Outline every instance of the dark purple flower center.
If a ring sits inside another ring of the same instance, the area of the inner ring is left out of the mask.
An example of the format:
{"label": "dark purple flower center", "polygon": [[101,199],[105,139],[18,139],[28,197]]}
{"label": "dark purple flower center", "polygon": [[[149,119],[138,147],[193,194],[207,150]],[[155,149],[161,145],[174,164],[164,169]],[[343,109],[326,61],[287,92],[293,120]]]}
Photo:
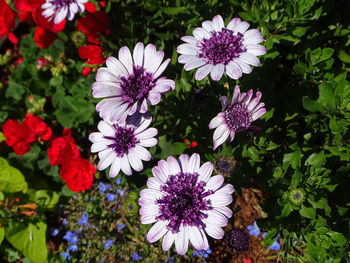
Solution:
{"label": "dark purple flower center", "polygon": [[242,103],[236,103],[232,105],[227,106],[229,107],[224,112],[225,114],[226,122],[231,129],[237,131],[241,131],[245,130],[249,127],[252,122],[252,116],[251,112],[247,109],[246,105]]}
{"label": "dark purple flower center", "polygon": [[235,228],[226,233],[226,237],[225,238],[226,244],[231,250],[235,251],[239,251],[239,252],[248,250],[249,242],[249,237],[245,230],[239,228]]}
{"label": "dark purple flower center", "polygon": [[122,93],[122,97],[124,101],[128,101],[129,103],[133,103],[142,99],[147,98],[148,92],[156,85],[155,82],[156,82],[151,73],[145,71],[143,67],[137,66],[133,66],[133,73],[127,77],[120,77],[121,83]]}
{"label": "dark purple flower center", "polygon": [[181,224],[184,226],[188,225],[191,226],[195,226],[199,228],[204,228],[205,226],[201,220],[207,216],[202,212],[211,209],[210,202],[203,198],[213,193],[212,189],[205,192],[204,188],[206,184],[204,181],[197,182],[198,173],[191,174],[189,173],[178,173],[178,174],[170,176],[165,185],[161,186],[161,190],[167,194],[155,202],[160,205],[159,206],[160,215],[156,217],[156,219],[165,220],[169,220],[168,228],[174,233],[178,232]]}
{"label": "dark purple flower center", "polygon": [[59,9],[68,5],[74,2],[76,2],[76,0],[54,0],[53,3],[53,5],[57,8],[55,9]]}
{"label": "dark purple flower center", "polygon": [[226,65],[235,58],[239,56],[239,54],[246,51],[246,49],[242,43],[243,39],[243,34],[239,33],[235,34],[233,31],[226,28],[222,28],[220,32],[214,31],[211,32],[212,36],[208,39],[202,39],[200,50],[202,51],[198,55],[199,58],[205,58],[206,62],[214,65],[218,64],[222,64]]}
{"label": "dark purple flower center", "polygon": [[136,144],[137,140],[134,135],[134,130],[131,128],[126,128],[120,127],[114,123],[113,127],[115,130],[115,137],[105,136],[103,137],[110,140],[113,140],[113,143],[108,145],[108,147],[113,149],[117,155],[118,157],[122,157],[124,154],[128,153],[129,149],[133,148]]}

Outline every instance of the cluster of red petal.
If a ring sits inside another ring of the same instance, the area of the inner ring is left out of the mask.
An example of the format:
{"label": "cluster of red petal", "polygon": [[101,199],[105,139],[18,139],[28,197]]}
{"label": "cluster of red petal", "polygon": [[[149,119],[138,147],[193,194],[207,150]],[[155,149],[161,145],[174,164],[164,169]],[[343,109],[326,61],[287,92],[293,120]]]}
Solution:
{"label": "cluster of red petal", "polygon": [[15,6],[16,10],[21,13],[16,14],[22,22],[27,22],[33,20],[37,25],[35,32],[34,39],[35,43],[42,49],[47,48],[52,44],[57,37],[57,33],[62,31],[65,26],[65,20],[58,24],[54,24],[53,20],[49,21],[44,17],[42,15],[43,9],[41,9],[41,5],[46,2],[44,0],[15,0]]}
{"label": "cluster of red petal", "polygon": [[103,11],[96,11],[95,5],[91,3],[86,3],[85,6],[88,14],[84,17],[79,18],[77,25],[76,30],[82,32],[86,35],[88,43],[92,43],[89,45],[83,46],[79,48],[79,56],[83,59],[87,59],[86,63],[94,65],[97,64],[103,64],[106,60],[102,54],[102,48],[98,45],[101,43],[100,38],[101,35],[106,35],[110,33],[109,29],[107,27],[108,23],[109,23],[107,14]]}
{"label": "cluster of red petal", "polygon": [[197,146],[199,144],[195,141],[190,142],[188,139],[185,139],[184,142],[187,146],[187,148],[193,148]]}
{"label": "cluster of red petal", "polygon": [[42,140],[47,141],[49,140],[52,134],[52,130],[40,117],[27,114],[24,121],[20,124],[17,120],[10,119],[5,122],[3,126],[3,133],[6,138],[5,142],[7,145],[12,147],[17,155],[22,155],[26,153],[30,150],[32,142],[36,141],[37,137],[40,137]]}
{"label": "cluster of red petal", "polygon": [[11,32],[9,31],[14,27],[15,23],[15,15],[14,13],[5,1],[6,0],[0,0],[0,39],[4,36],[8,35],[8,38],[12,43],[16,45],[18,44],[18,40],[16,36]]}
{"label": "cluster of red petal", "polygon": [[80,151],[75,143],[74,139],[71,135],[71,130],[64,128],[62,137],[58,137],[52,140],[51,145],[47,152],[51,166],[61,165],[60,170],[60,176],[65,182],[70,190],[77,192],[85,190],[90,188],[93,183],[94,173],[95,175],[96,171],[95,167],[87,160],[80,157]]}

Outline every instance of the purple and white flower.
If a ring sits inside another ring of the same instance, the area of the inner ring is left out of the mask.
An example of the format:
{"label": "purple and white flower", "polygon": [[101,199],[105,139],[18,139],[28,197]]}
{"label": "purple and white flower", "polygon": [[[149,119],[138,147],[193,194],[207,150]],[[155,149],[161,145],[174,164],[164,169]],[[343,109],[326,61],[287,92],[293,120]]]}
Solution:
{"label": "purple and white flower", "polygon": [[252,70],[250,65],[259,66],[261,61],[256,57],[266,53],[266,47],[257,44],[264,40],[260,32],[256,29],[247,30],[251,24],[242,21],[238,18],[234,18],[225,26],[221,15],[216,15],[212,21],[207,20],[202,23],[202,27],[198,27],[193,30],[193,36],[184,36],[180,39],[187,43],[178,45],[177,52],[181,54],[178,59],[178,63],[183,63],[186,71],[199,68],[195,75],[196,80],[201,80],[210,73],[212,79],[216,81],[220,80],[224,72],[232,79],[239,79],[243,73],[249,74]]}
{"label": "purple and white flower", "polygon": [[103,67],[97,70],[96,81],[92,86],[93,92],[93,97],[98,98],[105,98],[96,105],[96,109],[100,114],[101,118],[107,121],[123,123],[128,115],[132,115],[137,111],[144,114],[147,110],[147,104],[154,105],[160,103],[161,94],[169,92],[175,88],[175,81],[160,76],[169,64],[170,58],[162,62],[164,55],[164,51],[157,51],[153,44],[148,44],[145,48],[141,42],[136,44],[132,55],[126,45],[119,50],[119,60],[113,57],[109,57],[106,62],[107,67]]}
{"label": "purple and white flower", "polygon": [[262,95],[258,90],[253,97],[253,92],[254,91],[250,90],[246,93],[240,93],[239,86],[235,86],[233,96],[230,103],[228,99],[225,95],[221,99],[222,108],[223,112],[221,112],[215,117],[211,121],[209,125],[209,129],[216,129],[213,135],[213,148],[214,150],[220,145],[224,143],[225,141],[232,142],[235,136],[236,132],[244,131],[251,127],[251,123],[261,117],[266,111],[264,103],[259,103]]}
{"label": "purple and white flower", "polygon": [[232,194],[234,190],[233,186],[229,184],[223,184],[225,178],[221,175],[211,176],[213,169],[212,163],[207,162],[200,166],[200,155],[196,153],[190,157],[183,153],[178,160],[171,156],[166,160],[160,160],[157,166],[153,167],[152,171],[154,176],[148,179],[147,183],[148,189],[141,190],[139,200],[141,219],[141,224],[148,224],[156,222],[149,231],[147,235],[147,240],[151,243],[155,242],[163,237],[162,246],[163,250],[167,251],[175,241],[175,247],[178,254],[183,255],[187,252],[189,241],[196,250],[209,249],[209,246],[206,234],[216,239],[221,239],[224,235],[222,228],[227,225],[229,219],[232,215],[232,211],[226,206],[232,202]]}
{"label": "purple and white flower", "polygon": [[54,16],[54,24],[58,24],[62,21],[67,17],[70,21],[74,19],[75,14],[79,12],[84,12],[85,8],[84,3],[88,2],[88,0],[46,0],[46,3],[42,4],[41,8],[45,10],[41,13],[44,17],[49,18],[49,22]]}
{"label": "purple and white flower", "polygon": [[158,140],[153,137],[159,132],[154,128],[148,128],[152,120],[152,118],[148,115],[135,114],[129,118],[124,124],[112,123],[104,121],[100,121],[98,125],[98,130],[101,132],[94,132],[89,135],[89,140],[93,143],[91,147],[91,152],[96,153],[97,151],[100,160],[98,164],[98,170],[103,170],[110,166],[109,175],[111,177],[116,177],[121,169],[126,175],[131,175],[132,173],[131,167],[138,172],[143,170],[143,165],[142,161],[147,161],[151,160],[151,153],[143,147],[151,147],[157,144]]}

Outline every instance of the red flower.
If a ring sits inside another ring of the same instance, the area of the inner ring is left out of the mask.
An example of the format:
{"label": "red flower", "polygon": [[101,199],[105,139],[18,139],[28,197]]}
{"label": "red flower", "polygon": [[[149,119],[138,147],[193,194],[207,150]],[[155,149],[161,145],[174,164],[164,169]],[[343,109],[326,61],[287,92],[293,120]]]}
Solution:
{"label": "red flower", "polygon": [[5,1],[6,0],[0,0],[0,39],[10,33],[10,30],[14,27],[15,23],[15,17],[14,13]]}
{"label": "red flower", "polygon": [[19,13],[17,13],[17,17],[19,18],[21,22],[27,22],[32,20],[32,13],[31,15],[32,10],[32,6],[29,2],[28,0],[15,0],[14,6],[15,8]]}
{"label": "red flower", "polygon": [[197,146],[198,145],[196,141],[194,141],[190,144],[190,148],[191,146],[192,148]]}
{"label": "red flower", "polygon": [[51,146],[47,151],[50,163],[53,166],[60,165],[65,163],[67,159],[69,159],[73,157],[80,157],[80,152],[74,141],[74,139],[71,135],[71,130],[65,128],[63,131],[63,136],[61,137],[56,138],[51,142]]}
{"label": "red flower", "polygon": [[27,114],[25,119],[21,124],[16,120],[12,120],[10,119],[5,122],[3,126],[3,132],[6,139],[5,141],[7,145],[12,147],[17,155],[22,155],[26,153],[30,150],[30,144],[36,140],[37,136],[39,136],[44,140],[48,140],[51,136],[51,128],[47,126],[41,118],[37,116],[32,116],[29,114]]}
{"label": "red flower", "polygon": [[44,141],[48,141],[52,135],[52,131],[50,127],[46,125],[46,123],[38,116],[32,116],[29,114],[27,114],[25,119],[22,123],[22,126],[27,126],[29,131],[31,133],[27,135],[29,139],[32,135],[33,139],[34,137],[33,141],[35,140],[37,136],[41,137]]}
{"label": "red flower", "polygon": [[100,7],[104,8],[106,5],[106,1],[100,1],[99,3]]}
{"label": "red flower", "polygon": [[[89,11],[91,14],[81,18],[78,19],[76,30],[85,33],[87,38],[87,41],[94,44],[99,44],[100,42],[99,38],[101,34],[109,34],[109,31],[107,27],[108,23],[108,17],[106,13],[104,11],[100,11],[94,12]],[[87,5],[86,3],[85,6]]]}
{"label": "red flower", "polygon": [[79,48],[79,55],[82,59],[86,59],[88,60],[84,63],[91,64],[103,64],[106,60],[107,59],[102,56],[102,49],[100,46],[94,45],[86,45],[88,46],[83,46]]}
{"label": "red flower", "polygon": [[252,259],[250,258],[248,258],[244,260],[243,263],[253,263]]}
{"label": "red flower", "polygon": [[82,72],[82,75],[86,77],[89,75],[90,75],[91,71],[92,71],[91,67],[85,67]]}
{"label": "red flower", "polygon": [[96,172],[95,168],[88,160],[77,157],[68,158],[62,165],[60,169],[60,176],[66,183],[68,188],[72,191],[77,192],[85,190],[90,188],[93,183],[94,176],[93,176]]}
{"label": "red flower", "polygon": [[34,40],[37,45],[42,49],[48,48],[56,39],[57,37],[57,35],[48,30],[38,26],[37,27],[35,31]]}
{"label": "red flower", "polygon": [[87,12],[92,13],[96,11],[96,6],[92,3],[88,2],[84,4],[85,8]]}

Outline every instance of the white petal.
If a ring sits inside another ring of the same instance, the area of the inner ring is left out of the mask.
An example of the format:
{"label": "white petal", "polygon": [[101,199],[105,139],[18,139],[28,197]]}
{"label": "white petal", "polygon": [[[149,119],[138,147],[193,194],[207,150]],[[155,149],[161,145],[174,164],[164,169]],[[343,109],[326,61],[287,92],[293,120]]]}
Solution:
{"label": "white petal", "polygon": [[207,182],[209,179],[213,171],[213,164],[210,162],[205,162],[200,168],[198,172],[199,176],[198,177],[197,182],[202,181]]}
{"label": "white petal", "polygon": [[[191,70],[195,68],[201,67],[203,65],[207,63],[203,60],[196,57],[197,58],[194,58],[191,62],[187,63],[184,65],[184,69],[187,71]],[[194,57],[196,56],[191,56]]]}
{"label": "white petal", "polygon": [[130,152],[132,152],[138,156],[141,160],[147,161],[151,160],[151,155],[149,151],[143,147],[139,145],[135,145],[135,147],[131,149],[130,148]]}
{"label": "white petal", "polygon": [[149,224],[159,221],[155,218],[157,217],[153,215],[148,215],[150,216],[141,216],[141,220],[140,220],[142,224]]}
{"label": "white petal", "polygon": [[240,97],[240,89],[238,85],[236,85],[234,89],[234,92],[231,102],[233,104],[237,102],[239,97]]}
{"label": "white petal", "polygon": [[118,83],[119,79],[119,77],[116,73],[118,72],[113,72],[112,69],[104,67],[102,67],[98,69],[96,76],[96,81],[103,82],[107,82]]}
{"label": "white petal", "polygon": [[[229,104],[229,100],[226,96],[222,96],[220,100],[222,108],[222,110],[225,110],[228,104]],[[223,115],[224,117],[224,114]]]}
{"label": "white petal", "polygon": [[181,225],[178,233],[176,234],[175,239],[175,244],[176,250],[178,254],[182,255],[186,254],[188,247],[188,243],[189,239],[188,235],[188,231],[186,231],[187,229]]}
{"label": "white petal", "polygon": [[147,101],[148,100],[144,99],[141,104],[139,108],[139,112],[141,113],[145,113],[147,110],[148,109],[147,105]]}
{"label": "white petal", "polygon": [[224,177],[221,175],[217,175],[210,177],[210,178],[207,183],[205,187],[205,189],[206,189],[210,190],[215,191],[222,185],[224,181]]}
{"label": "white petal", "polygon": [[209,125],[209,129],[213,129],[217,127],[223,123],[224,119],[223,120],[224,116],[223,118],[224,113],[220,112],[222,113],[220,113],[210,121]]}
{"label": "white petal", "polygon": [[249,110],[247,111],[252,111],[252,110],[260,101],[262,94],[260,91],[257,91],[255,94],[255,95],[251,100],[247,108]]}
{"label": "white petal", "polygon": [[210,200],[212,207],[216,207],[225,206],[231,203],[232,201],[232,195],[230,194],[215,193],[211,195],[210,194],[207,198],[206,196],[205,199]]}
{"label": "white petal", "polygon": [[208,224],[205,229],[205,230],[209,236],[210,236],[216,239],[222,239],[224,235],[224,232],[221,227],[215,225],[209,224]]}
{"label": "white petal", "polygon": [[139,42],[138,42],[135,47],[133,53],[133,60],[135,65],[138,66],[142,67],[143,65],[144,51],[144,47],[143,43]]}
{"label": "white petal", "polygon": [[[98,170],[102,171],[103,170],[107,168],[107,167],[111,165],[112,161],[113,162],[116,157],[115,153],[111,151],[110,152],[103,157],[105,158],[101,158],[99,154],[100,160],[98,164]],[[100,153],[102,153],[101,151]]]}
{"label": "white petal", "polygon": [[147,187],[150,189],[160,190],[160,186],[162,185],[162,182],[156,178],[154,177],[150,177],[149,179],[148,177],[147,183]]}
{"label": "white petal", "polygon": [[135,171],[139,172],[143,170],[143,164],[140,158],[138,158],[138,156],[134,154],[129,153],[128,155],[128,159],[131,166]]}
{"label": "white petal", "polygon": [[155,105],[159,103],[160,101],[161,96],[159,92],[154,90],[150,90],[148,94],[147,101],[150,105]]}
{"label": "white petal", "polygon": [[227,217],[218,212],[214,210],[209,210],[207,211],[208,217],[203,221],[208,222],[208,224],[214,225],[222,227],[225,227],[227,225],[228,221]]}
{"label": "white petal", "polygon": [[151,138],[157,135],[158,134],[158,130],[155,128],[148,128],[147,130],[143,131],[139,134],[136,135],[135,138],[140,139],[146,139]]}
{"label": "white petal", "polygon": [[199,171],[200,165],[200,158],[199,154],[195,153],[193,154],[192,155],[189,160],[188,168],[188,172],[191,173],[197,173]]}
{"label": "white petal", "polygon": [[208,39],[209,37],[210,39],[211,35],[208,31],[203,28],[199,27],[198,27],[193,30],[193,34],[196,39],[200,41],[201,40],[204,38]]}
{"label": "white petal", "polygon": [[227,130],[222,134],[222,136],[216,140],[214,140],[213,149],[215,151],[217,147],[225,142],[230,134],[230,132],[231,131]]}
{"label": "white petal", "polygon": [[214,141],[221,137],[227,129],[227,128],[226,124],[222,124],[218,126],[215,130],[213,135],[213,139]]}
{"label": "white petal", "polygon": [[166,59],[159,67],[153,75],[153,78],[156,79],[162,74],[170,62],[170,59]]}
{"label": "white petal", "polygon": [[145,49],[144,52],[144,67],[148,72],[152,73],[156,72],[155,71],[159,66],[164,55],[165,54],[161,54],[156,51],[156,47],[152,44],[148,44]]}
{"label": "white petal", "polygon": [[230,78],[235,79],[239,79],[242,75],[242,70],[239,66],[235,61],[231,61],[230,63],[226,65],[226,73]]}
{"label": "white petal", "polygon": [[152,172],[155,178],[156,178],[163,183],[167,182],[168,174],[164,174],[164,172],[157,166],[156,166],[152,168]]}
{"label": "white petal", "polygon": [[252,44],[257,44],[263,41],[264,41],[264,39],[261,35],[260,31],[256,29],[250,29],[244,33],[243,41],[242,43],[244,46]]}
{"label": "white petal", "polygon": [[151,147],[155,146],[158,142],[158,140],[154,138],[147,138],[149,139],[144,139],[140,140],[140,145],[144,146],[145,147]]}
{"label": "white petal", "polygon": [[246,32],[250,25],[248,22],[241,22],[237,23],[233,28],[233,30],[235,33],[239,33],[237,32],[244,34]]}
{"label": "white petal", "polygon": [[118,175],[118,174],[120,170],[120,163],[121,159],[118,157],[116,157],[112,163],[109,173],[109,175],[112,179],[113,178]]}
{"label": "white petal", "polygon": [[160,191],[152,189],[143,189],[140,193],[140,199],[144,199],[149,201],[149,204],[151,204],[155,201],[160,198],[162,198],[162,193]]}
{"label": "white petal", "polygon": [[258,56],[266,54],[266,48],[264,46],[255,44],[256,45],[248,45],[246,46],[247,52],[248,53],[252,54],[256,56]]}
{"label": "white petal", "polygon": [[169,230],[165,235],[163,239],[162,246],[162,248],[164,251],[168,251],[170,247],[171,247],[174,242],[176,234],[173,234],[172,231]]}
{"label": "white petal", "polygon": [[233,18],[229,23],[227,26],[227,29],[233,30],[234,26],[240,22],[241,22],[241,19],[239,18]]}
{"label": "white petal", "polygon": [[107,147],[107,145],[106,144],[101,142],[96,142],[98,143],[93,143],[91,147],[91,152],[94,153],[99,152],[106,149]]}
{"label": "white petal", "polygon": [[258,119],[264,114],[266,113],[266,109],[264,108],[262,108],[258,110],[253,113],[252,117],[253,121],[257,120]]}
{"label": "white petal", "polygon": [[189,171],[189,156],[187,154],[183,154],[179,156],[179,164],[181,169],[183,173],[188,173]]}
{"label": "white petal", "polygon": [[217,15],[213,18],[212,23],[214,30],[218,31],[222,31],[221,30],[224,26],[224,22],[221,16],[219,15]]}
{"label": "white petal", "polygon": [[222,64],[218,64],[214,66],[213,66],[211,70],[211,78],[216,81],[220,80],[224,72],[225,66]]}
{"label": "white petal", "polygon": [[180,173],[181,171],[180,167],[177,161],[174,157],[170,156],[167,159],[167,164],[170,171],[170,174],[174,175]]}
{"label": "white petal", "polygon": [[255,56],[251,54],[247,53],[241,53],[239,57],[242,61],[250,65],[257,66],[261,65],[260,64],[260,63],[259,59]]}
{"label": "white petal", "polygon": [[187,44],[182,44],[177,47],[177,52],[181,54],[188,55],[196,55],[200,50],[196,46],[192,44],[189,44],[185,43]]}
{"label": "white petal", "polygon": [[242,72],[246,74],[250,74],[252,71],[252,69],[250,65],[249,65],[238,57],[236,59],[235,57],[234,63],[235,61],[240,68]]}
{"label": "white petal", "polygon": [[92,94],[94,98],[101,98],[108,97],[121,96],[122,94],[122,90],[119,85],[120,84],[108,82],[94,82],[92,86],[92,90],[93,90]]}
{"label": "white petal", "polygon": [[128,72],[124,65],[117,59],[114,57],[108,57],[106,61],[106,64],[108,68],[114,74],[118,76],[128,76]]}
{"label": "white petal", "polygon": [[234,191],[234,187],[230,184],[226,184],[222,186],[216,191],[216,193],[221,194],[232,194]]}
{"label": "white petal", "polygon": [[155,90],[161,93],[165,93],[170,91],[171,90],[175,88],[175,82],[173,80],[165,79],[160,79],[156,82],[156,86],[154,87],[154,91]]}
{"label": "white petal", "polygon": [[105,136],[107,136],[114,137],[116,132],[115,132],[114,128],[111,127],[108,123],[104,121],[100,121],[98,125],[98,130]]}
{"label": "white petal", "polygon": [[197,42],[197,40],[192,36],[184,36],[180,38],[182,39],[181,40],[188,43],[192,44],[196,44]]}
{"label": "white petal", "polygon": [[228,218],[231,218],[233,214],[232,210],[225,206],[220,206],[222,207],[215,207],[214,210],[219,212],[221,213]]}
{"label": "white petal", "polygon": [[142,118],[142,121],[139,126],[135,129],[134,134],[138,134],[147,129],[151,123],[152,121],[152,117],[145,117],[147,118]]}
{"label": "white petal", "polygon": [[149,231],[146,237],[147,237],[147,240],[151,243],[153,243],[157,241],[162,237],[165,235],[168,230],[166,227],[166,226],[168,223],[168,221],[163,221],[159,220],[161,221],[156,222]]}
{"label": "white petal", "polygon": [[192,244],[194,248],[198,250],[202,250],[204,246],[204,243],[203,238],[198,228],[196,227],[194,227],[188,226],[189,238],[190,243]]}
{"label": "white petal", "polygon": [[125,46],[124,46],[120,48],[118,55],[118,57],[120,61],[124,66],[127,70],[129,74],[132,74],[133,72],[133,63],[131,54],[129,48]]}
{"label": "white petal", "polygon": [[211,21],[207,20],[202,22],[202,27],[208,31],[209,32],[210,32],[214,31],[213,25]]}
{"label": "white petal", "polygon": [[205,65],[198,69],[195,75],[195,79],[197,80],[201,80],[208,75],[211,70],[213,66],[210,64],[206,64],[208,65]]}
{"label": "white petal", "polygon": [[127,155],[124,155],[121,160],[121,170],[122,170],[124,174],[129,175],[133,174],[132,173],[131,167],[130,166],[129,161],[127,157]]}
{"label": "white petal", "polygon": [[68,10],[67,6],[64,7],[59,9],[59,10],[56,14],[54,19],[54,23],[57,24],[58,24],[66,18]]}

